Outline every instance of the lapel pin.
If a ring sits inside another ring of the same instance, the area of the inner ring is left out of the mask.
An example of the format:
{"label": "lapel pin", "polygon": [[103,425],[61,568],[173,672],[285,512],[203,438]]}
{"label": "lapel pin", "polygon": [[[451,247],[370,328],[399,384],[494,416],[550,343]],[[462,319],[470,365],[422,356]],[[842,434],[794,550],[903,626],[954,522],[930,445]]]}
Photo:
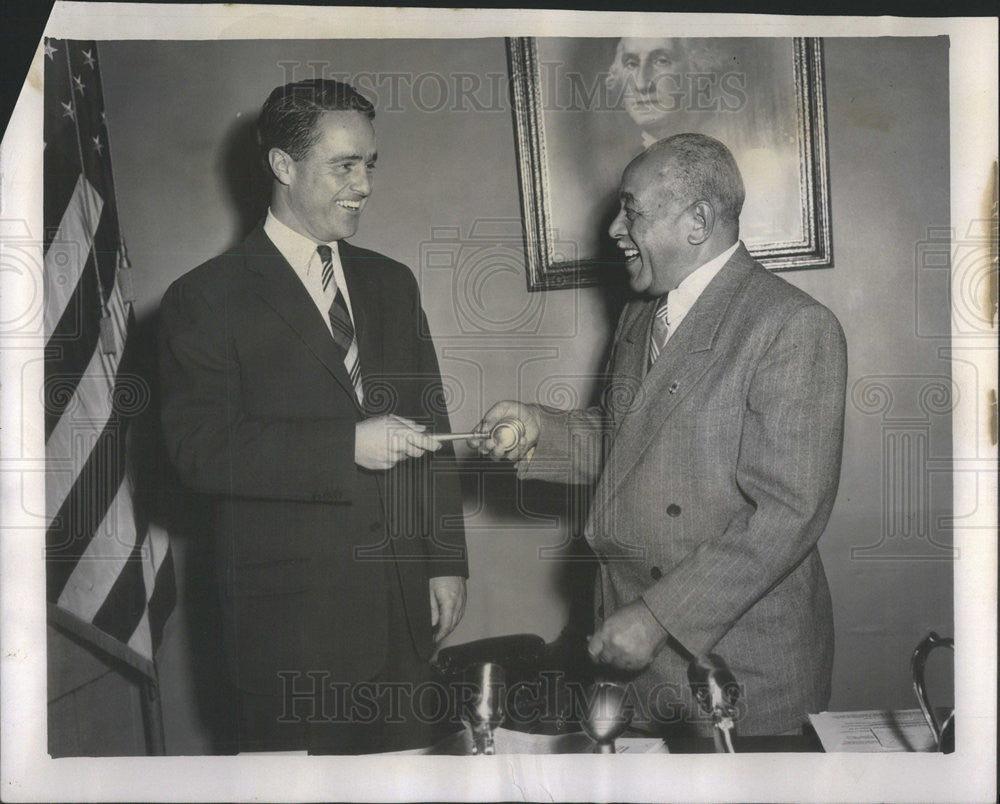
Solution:
{"label": "lapel pin", "polygon": [[679,383],[675,381],[670,385],[668,389],[668,393],[673,394],[677,391],[679,387]]}

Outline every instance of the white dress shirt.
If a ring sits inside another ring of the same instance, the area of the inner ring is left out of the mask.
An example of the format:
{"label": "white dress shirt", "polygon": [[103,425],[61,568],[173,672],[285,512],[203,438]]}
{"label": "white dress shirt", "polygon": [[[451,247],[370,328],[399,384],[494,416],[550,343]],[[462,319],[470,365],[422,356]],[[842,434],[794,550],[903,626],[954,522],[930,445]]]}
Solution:
{"label": "white dress shirt", "polygon": [[338,242],[334,241],[326,244],[331,248],[334,280],[324,292],[322,280],[322,261],[317,251],[317,246],[321,244],[295,231],[277,219],[269,208],[264,227],[265,233],[293,269],[314,302],[328,330],[333,334],[329,313],[339,287],[343,296],[353,325],[354,319],[350,298],[339,255]]}
{"label": "white dress shirt", "polygon": [[667,317],[669,324],[669,331],[665,342],[671,338],[684,318],[713,279],[735,252],[740,244],[739,240],[716,257],[702,265],[686,277],[667,297]]}

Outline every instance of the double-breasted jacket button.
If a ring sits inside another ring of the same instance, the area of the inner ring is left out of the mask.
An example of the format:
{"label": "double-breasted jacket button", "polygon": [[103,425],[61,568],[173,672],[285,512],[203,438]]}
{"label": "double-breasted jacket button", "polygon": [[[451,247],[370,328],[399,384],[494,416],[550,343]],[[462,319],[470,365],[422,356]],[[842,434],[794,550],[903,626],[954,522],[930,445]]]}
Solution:
{"label": "double-breasted jacket button", "polygon": [[650,570],[650,575],[654,580],[658,580],[662,577],[662,573],[661,569],[657,566],[653,566]]}
{"label": "double-breasted jacket button", "polygon": [[681,507],[678,505],[673,503],[667,507],[666,511],[668,515],[672,517],[678,517],[681,513]]}

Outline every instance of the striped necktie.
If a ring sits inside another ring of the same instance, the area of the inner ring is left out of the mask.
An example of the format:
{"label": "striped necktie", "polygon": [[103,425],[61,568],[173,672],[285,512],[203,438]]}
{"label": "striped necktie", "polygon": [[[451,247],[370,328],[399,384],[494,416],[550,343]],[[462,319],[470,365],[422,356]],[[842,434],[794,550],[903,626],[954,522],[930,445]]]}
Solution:
{"label": "striped necktie", "polygon": [[661,300],[654,314],[649,346],[648,366],[647,370],[652,367],[664,348],[669,337],[670,327],[668,316],[668,293]]}
{"label": "striped necktie", "polygon": [[322,244],[317,247],[323,266],[322,281],[324,292],[329,290],[332,282],[336,288],[335,298],[328,312],[335,344],[342,355],[344,364],[356,393],[359,403],[363,403],[364,397],[360,368],[358,346],[353,325],[344,296],[334,278],[332,250],[328,245]]}

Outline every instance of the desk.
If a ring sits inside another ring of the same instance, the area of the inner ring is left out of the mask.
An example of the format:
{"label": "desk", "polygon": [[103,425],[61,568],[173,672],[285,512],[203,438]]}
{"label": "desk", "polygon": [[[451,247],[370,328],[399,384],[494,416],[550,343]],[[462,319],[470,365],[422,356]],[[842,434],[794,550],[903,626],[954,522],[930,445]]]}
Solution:
{"label": "desk", "polygon": [[[734,746],[737,753],[801,753],[806,752],[823,753],[822,745],[815,733],[805,735],[779,736],[752,736],[734,739]],[[669,754],[715,753],[714,741],[709,738],[685,738],[671,740],[667,742]]]}
{"label": "desk", "polygon": [[[753,736],[734,739],[737,753],[823,753],[823,748],[815,732],[807,728],[807,734],[783,736]],[[666,741],[666,751],[650,749],[648,736],[635,735],[631,741],[627,737],[618,741],[619,749],[626,747],[628,753],[660,753],[683,754],[715,753],[715,746],[712,738],[671,738]],[[592,753],[594,744],[583,732],[577,731],[558,735],[541,736],[545,749],[529,753],[587,754]],[[471,751],[471,735],[466,729],[448,737],[429,749],[418,749],[409,753],[432,755],[469,755]],[[497,733],[497,754],[519,753],[509,749],[529,743],[532,735],[500,729]]]}
{"label": "desk", "polygon": [[[528,733],[500,728],[495,733],[496,755],[593,754],[594,743],[586,734],[580,731],[549,735]],[[428,749],[417,749],[406,753],[429,755],[451,755],[465,756],[472,754],[472,736],[467,728],[446,738]],[[619,739],[616,743],[617,753],[624,754],[667,753],[663,740],[643,736]]]}

